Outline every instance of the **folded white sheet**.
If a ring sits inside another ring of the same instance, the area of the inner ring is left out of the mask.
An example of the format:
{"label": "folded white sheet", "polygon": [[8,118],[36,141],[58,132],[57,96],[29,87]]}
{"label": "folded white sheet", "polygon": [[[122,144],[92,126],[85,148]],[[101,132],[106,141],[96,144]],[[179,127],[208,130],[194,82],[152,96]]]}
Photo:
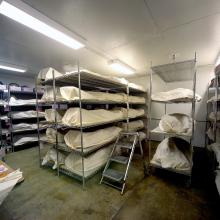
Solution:
{"label": "folded white sheet", "polygon": [[185,114],[177,113],[172,113],[174,114],[169,114],[162,116],[160,121],[159,123],[159,127],[162,131],[170,133],[175,133],[182,134],[191,135],[192,131],[192,118]]}
{"label": "folded white sheet", "polygon": [[[84,157],[84,166],[85,176],[87,176],[99,169],[100,169],[100,167],[104,166],[107,161],[113,146],[114,145],[111,145],[100,149],[94,153],[86,157]],[[66,157],[65,162],[65,167],[69,170],[76,173],[81,176],[82,176],[82,158],[78,153],[72,152]]]}
{"label": "folded white sheet", "polygon": [[[90,126],[105,123],[121,120],[123,117],[123,115],[121,111],[114,111],[101,109],[95,110],[90,110],[82,109],[82,125],[85,126]],[[78,108],[69,108],[66,112],[62,119],[62,123],[69,126],[74,126],[79,127],[80,125],[80,109]]]}
{"label": "folded white sheet", "polygon": [[46,121],[51,122],[55,122],[55,117],[57,118],[57,122],[61,122],[63,117],[65,113],[65,110],[55,109],[46,109],[45,111],[45,115]]}
{"label": "folded white sheet", "polygon": [[173,169],[186,171],[190,170],[190,163],[188,158],[189,156],[188,155],[184,155],[184,153],[180,151],[178,147],[180,147],[185,148],[183,147],[189,148],[189,143],[185,141],[186,146],[179,146],[177,147],[176,143],[171,139],[173,138],[165,138],[158,146],[156,152],[154,155],[152,160],[151,161],[152,164],[155,164],[160,166],[164,168],[173,168]]}
{"label": "folded white sheet", "polygon": [[[83,132],[83,147],[86,148],[95,148],[100,147],[116,139],[119,134],[121,130],[122,129],[117,127],[113,126],[115,127],[110,127],[102,129],[97,130],[92,132]],[[71,130],[64,136],[65,142],[69,147],[74,149],[79,148],[81,148],[81,135],[80,131],[76,130]]]}
{"label": "folded white sheet", "polygon": [[[128,128],[129,126],[129,131],[136,131],[144,128],[144,122],[141,120],[137,120],[135,121],[129,122]],[[118,126],[121,128],[122,128],[123,131],[127,131],[127,123],[125,122],[121,122],[117,124],[119,125]]]}
{"label": "folded white sheet", "polygon": [[[17,112],[13,112],[11,116],[13,119],[29,118],[33,118],[37,117],[37,112],[33,110],[28,110],[30,111]],[[38,116],[42,118],[45,117],[45,113],[43,112],[38,112]]]}
{"label": "folded white sheet", "polygon": [[[188,102],[192,101],[193,97],[193,91],[189,89],[182,88],[179,88],[165,92],[161,92],[154,94],[153,93],[151,99],[155,101],[166,102]],[[201,96],[200,96],[197,94],[195,95],[196,101],[200,101],[201,100]]]}

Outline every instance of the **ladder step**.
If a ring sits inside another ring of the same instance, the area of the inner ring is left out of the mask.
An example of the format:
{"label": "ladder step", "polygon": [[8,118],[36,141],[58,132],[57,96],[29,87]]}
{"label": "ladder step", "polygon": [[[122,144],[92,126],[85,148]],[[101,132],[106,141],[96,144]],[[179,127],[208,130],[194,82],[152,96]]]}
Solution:
{"label": "ladder step", "polygon": [[113,156],[113,157],[109,159],[112,161],[117,162],[123,164],[127,164],[129,159],[128,157],[122,156]]}
{"label": "ladder step", "polygon": [[118,182],[122,181],[124,177],[124,173],[121,172],[116,170],[111,169],[107,169],[104,173],[103,171],[103,176],[110,179]]}
{"label": "ladder step", "polygon": [[116,145],[116,146],[121,148],[132,149],[133,145],[133,143],[125,142],[118,142]]}

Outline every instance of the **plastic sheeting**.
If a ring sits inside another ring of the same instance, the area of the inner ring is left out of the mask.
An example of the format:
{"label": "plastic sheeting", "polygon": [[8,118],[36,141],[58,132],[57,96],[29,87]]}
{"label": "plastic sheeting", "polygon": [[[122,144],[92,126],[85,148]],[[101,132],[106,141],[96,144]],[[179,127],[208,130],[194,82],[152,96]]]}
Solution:
{"label": "plastic sheeting", "polygon": [[[107,128],[101,129],[91,132],[83,132],[83,147],[86,148],[97,148],[102,146],[106,144],[115,140],[121,131],[121,128],[115,127],[109,127]],[[71,130],[64,136],[65,142],[69,147],[74,149],[81,148],[81,135],[80,131],[76,130]]]}
{"label": "plastic sheeting", "polygon": [[[136,131],[144,128],[144,122],[141,120],[137,120],[135,121],[128,122],[130,123],[128,125],[129,131]],[[118,126],[121,127],[123,131],[127,131],[127,123],[123,122],[118,123]]]}
{"label": "plastic sheeting", "polygon": [[[84,157],[84,173],[85,177],[87,177],[98,170],[105,165],[107,161],[113,146],[114,145],[111,145],[100,149],[94,153],[86,157]],[[82,176],[82,170],[83,172],[82,165],[82,158],[78,153],[72,152],[66,157],[65,162],[65,168],[81,176]]]}
{"label": "plastic sheeting", "polygon": [[170,133],[174,133],[190,135],[192,132],[192,118],[185,114],[177,113],[172,113],[174,114],[169,114],[162,116],[160,121],[159,123],[159,127],[162,131]]}
{"label": "plastic sheeting", "polygon": [[161,166],[163,168],[170,168],[178,170],[187,171],[191,169],[190,164],[190,146],[188,142],[183,139],[171,137],[173,138],[167,138],[165,139],[159,144],[151,162],[153,164]]}
{"label": "plastic sheeting", "polygon": [[[28,110],[30,111],[17,112],[13,112],[11,115],[12,118],[15,119],[30,118],[36,118],[37,116],[37,112],[33,110]],[[45,113],[43,112],[38,112],[38,116],[42,118],[45,117]]]}
{"label": "plastic sheeting", "polygon": [[56,115],[57,122],[61,122],[63,117],[65,113],[65,110],[55,109],[46,109],[45,111],[45,115],[46,121],[51,122],[55,122],[55,117]]}
{"label": "plastic sheeting", "polygon": [[[193,97],[193,91],[189,89],[182,88],[179,88],[165,92],[161,92],[154,94],[153,93],[151,99],[155,101],[166,102],[188,102],[192,101]],[[197,102],[201,100],[201,95],[200,97],[197,93],[195,97]]]}

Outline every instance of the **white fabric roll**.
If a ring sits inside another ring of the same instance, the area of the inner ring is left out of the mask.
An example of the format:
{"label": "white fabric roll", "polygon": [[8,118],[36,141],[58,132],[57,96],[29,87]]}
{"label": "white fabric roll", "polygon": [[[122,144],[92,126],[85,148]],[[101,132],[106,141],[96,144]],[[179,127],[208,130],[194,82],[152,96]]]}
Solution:
{"label": "white fabric roll", "polygon": [[[90,126],[99,124],[104,123],[112,122],[114,121],[121,120],[123,117],[123,115],[121,111],[113,111],[101,109],[95,110],[90,110],[82,109],[82,125],[85,126]],[[62,119],[62,123],[69,126],[74,126],[79,127],[80,125],[80,109],[78,108],[69,108],[66,112]]]}
{"label": "white fabric roll", "polygon": [[[152,100],[156,101],[167,102],[171,101],[176,102],[187,102],[192,101],[193,97],[193,91],[189,89],[182,88],[179,88],[165,92],[161,92],[154,94],[152,94]],[[201,95],[200,97],[197,93],[195,96],[196,101],[200,101],[201,99]]]}
{"label": "white fabric roll", "polygon": [[[107,127],[109,128],[101,129],[91,132],[83,132],[83,147],[86,148],[97,147],[102,146],[116,139],[119,134],[121,130],[121,128],[115,127]],[[81,135],[80,131],[76,130],[71,130],[64,136],[65,142],[69,147],[74,149],[79,148],[81,148]]]}
{"label": "white fabric roll", "polygon": [[184,155],[184,153],[179,150],[179,147],[183,147],[181,148],[188,147],[189,149],[189,143],[188,143],[185,141],[186,146],[178,146],[178,148],[176,144],[173,140],[172,142],[172,138],[165,138],[158,146],[156,152],[154,155],[152,160],[151,161],[152,164],[155,164],[160,166],[164,168],[171,168],[179,170],[186,170],[184,171],[190,170],[191,166],[190,168],[189,156],[188,155]]}
{"label": "white fabric roll", "polygon": [[189,135],[192,133],[192,118],[185,114],[177,113],[172,113],[174,114],[169,114],[162,116],[162,117],[159,123],[159,127],[162,131],[172,133],[183,133]]}
{"label": "white fabric roll", "polygon": [[50,109],[46,109],[45,111],[45,115],[46,121],[51,122],[55,122],[55,117],[57,111],[57,122],[61,122],[63,117],[65,113],[65,110]]}

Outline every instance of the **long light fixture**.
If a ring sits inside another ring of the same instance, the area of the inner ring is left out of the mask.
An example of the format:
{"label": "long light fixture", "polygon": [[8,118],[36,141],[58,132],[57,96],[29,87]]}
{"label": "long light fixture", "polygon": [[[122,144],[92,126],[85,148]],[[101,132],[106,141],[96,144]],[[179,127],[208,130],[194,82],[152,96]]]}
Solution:
{"label": "long light fixture", "polygon": [[135,73],[136,70],[128,65],[117,59],[113,60],[108,61],[108,64],[115,70],[121,73],[127,74],[131,74]]}
{"label": "long light fixture", "polygon": [[79,38],[76,34],[76,36],[71,32],[42,14],[28,5],[18,0],[4,0],[2,1],[0,0],[0,13],[26,26],[46,36],[71,48],[76,50],[85,47],[85,43],[80,43],[86,40]]}
{"label": "long light fixture", "polygon": [[0,69],[8,70],[9,71],[20,72],[24,73],[22,72],[26,72],[26,70],[25,69],[17,68],[11,66],[5,65],[0,64]]}

